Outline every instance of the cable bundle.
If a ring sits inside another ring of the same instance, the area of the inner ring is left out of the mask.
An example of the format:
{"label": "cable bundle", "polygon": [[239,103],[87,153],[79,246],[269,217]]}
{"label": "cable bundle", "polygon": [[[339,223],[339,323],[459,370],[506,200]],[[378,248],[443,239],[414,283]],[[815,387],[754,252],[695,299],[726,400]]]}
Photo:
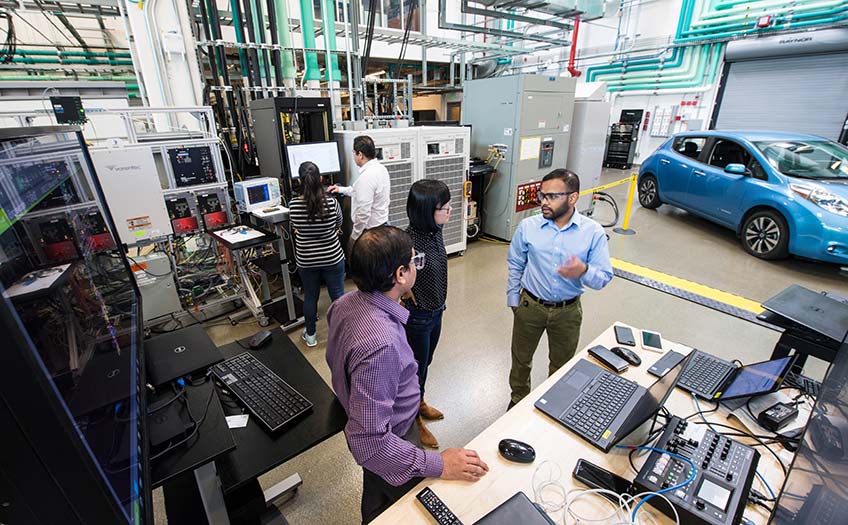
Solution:
{"label": "cable bundle", "polygon": [[16,52],[16,35],[11,13],[7,11],[2,14],[7,19],[7,30],[6,39],[0,48],[0,63],[6,64],[11,63]]}

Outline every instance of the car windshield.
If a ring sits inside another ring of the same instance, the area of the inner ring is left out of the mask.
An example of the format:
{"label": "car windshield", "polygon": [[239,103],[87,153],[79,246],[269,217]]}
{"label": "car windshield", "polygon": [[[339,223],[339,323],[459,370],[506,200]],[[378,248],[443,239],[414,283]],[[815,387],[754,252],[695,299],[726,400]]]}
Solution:
{"label": "car windshield", "polygon": [[848,179],[848,149],[837,143],[826,140],[789,140],[787,141],[772,141],[754,142],[760,151],[764,154],[770,164],[782,173],[788,176],[811,179]]}

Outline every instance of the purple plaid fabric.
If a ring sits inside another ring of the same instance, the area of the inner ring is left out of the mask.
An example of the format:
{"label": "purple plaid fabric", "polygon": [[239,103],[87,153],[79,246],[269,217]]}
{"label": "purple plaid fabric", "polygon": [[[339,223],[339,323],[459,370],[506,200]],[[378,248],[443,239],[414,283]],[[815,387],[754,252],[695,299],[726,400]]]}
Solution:
{"label": "purple plaid fabric", "polygon": [[417,374],[417,365],[403,329],[410,312],[381,293],[366,293],[355,291],[346,294],[332,304],[328,312],[329,331],[326,358],[332,374],[332,385],[348,416],[345,434],[349,448],[358,464],[381,477],[391,485],[398,486],[415,477],[439,477],[444,469],[440,454],[423,450],[400,438],[411,428],[418,411],[420,396]]}

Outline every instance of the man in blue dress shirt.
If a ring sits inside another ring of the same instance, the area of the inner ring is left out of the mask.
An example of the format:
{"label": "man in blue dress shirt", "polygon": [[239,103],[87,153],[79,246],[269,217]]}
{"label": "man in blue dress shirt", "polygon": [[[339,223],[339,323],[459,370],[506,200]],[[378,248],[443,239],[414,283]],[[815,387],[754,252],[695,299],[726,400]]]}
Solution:
{"label": "man in blue dress shirt", "polygon": [[579,339],[582,316],[580,298],[585,286],[600,291],[613,277],[606,235],[602,227],[594,221],[579,214],[575,208],[580,191],[578,175],[566,169],[556,169],[544,177],[538,194],[542,213],[525,219],[519,225],[512,239],[508,257],[507,305],[514,311],[512,342],[512,364],[509,379],[511,394],[510,409],[531,391],[530,377],[533,357],[542,334],[547,330],[549,345],[549,375],[553,374],[574,355]]}

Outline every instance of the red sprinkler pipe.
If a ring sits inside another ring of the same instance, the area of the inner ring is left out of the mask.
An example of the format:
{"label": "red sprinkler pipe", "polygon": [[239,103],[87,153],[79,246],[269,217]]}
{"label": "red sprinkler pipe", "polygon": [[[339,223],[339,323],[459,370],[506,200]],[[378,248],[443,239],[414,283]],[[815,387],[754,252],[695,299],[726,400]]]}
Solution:
{"label": "red sprinkler pipe", "polygon": [[572,42],[567,70],[572,77],[580,77],[582,74],[582,72],[575,68],[576,51],[578,38],[578,33],[580,18],[575,16],[575,21],[574,25],[572,38]]}

